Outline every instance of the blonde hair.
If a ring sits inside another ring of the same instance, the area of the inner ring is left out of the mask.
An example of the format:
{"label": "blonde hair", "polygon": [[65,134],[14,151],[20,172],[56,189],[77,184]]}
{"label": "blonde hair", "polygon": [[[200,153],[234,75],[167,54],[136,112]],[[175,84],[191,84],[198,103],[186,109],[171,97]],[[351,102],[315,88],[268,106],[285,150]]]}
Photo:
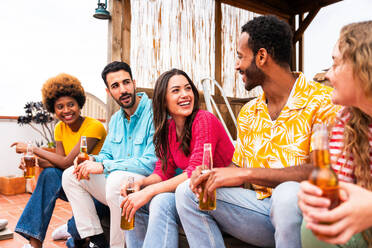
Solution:
{"label": "blonde hair", "polygon": [[[339,49],[341,53],[343,62],[350,62],[352,66],[353,74],[354,79],[358,79],[360,86],[367,98],[372,97],[372,21],[353,23],[343,27],[340,34],[339,43]],[[370,135],[369,126],[372,122],[372,118],[358,108],[354,107],[349,107],[345,110],[351,114],[345,126],[344,135],[344,150],[347,156],[347,161],[353,156],[354,172],[356,180],[356,184],[371,191],[372,189],[372,183],[370,154],[371,148],[369,144]],[[372,245],[372,228],[363,231],[363,236],[370,248]]]}

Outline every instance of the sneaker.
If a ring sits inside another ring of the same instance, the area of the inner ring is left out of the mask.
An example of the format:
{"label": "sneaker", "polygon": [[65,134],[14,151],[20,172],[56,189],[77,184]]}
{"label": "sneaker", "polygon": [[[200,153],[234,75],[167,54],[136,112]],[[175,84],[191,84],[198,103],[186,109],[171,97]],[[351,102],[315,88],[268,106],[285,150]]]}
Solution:
{"label": "sneaker", "polygon": [[88,247],[91,248],[101,248],[99,246],[91,242],[90,242]]}
{"label": "sneaker", "polygon": [[58,227],[58,228],[53,231],[52,235],[52,239],[55,240],[66,240],[71,237],[70,233],[67,230],[67,224],[65,224]]}
{"label": "sneaker", "polygon": [[4,230],[6,227],[8,223],[9,222],[5,219],[0,219],[0,231]]}
{"label": "sneaker", "polygon": [[29,244],[24,244],[22,248],[33,248],[33,246]]}

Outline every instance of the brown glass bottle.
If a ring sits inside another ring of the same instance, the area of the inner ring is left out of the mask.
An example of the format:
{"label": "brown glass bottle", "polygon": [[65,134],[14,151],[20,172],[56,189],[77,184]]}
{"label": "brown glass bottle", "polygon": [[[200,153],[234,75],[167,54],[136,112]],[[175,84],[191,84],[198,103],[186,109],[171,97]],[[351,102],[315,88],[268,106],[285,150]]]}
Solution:
{"label": "brown glass bottle", "polygon": [[[87,160],[89,160],[89,157],[87,149],[87,143],[86,136],[82,136],[81,138],[80,147],[80,153],[78,154],[77,163],[78,164],[79,164]],[[81,179],[84,179],[89,180],[89,177],[86,177],[82,176]]]}
{"label": "brown glass bottle", "polygon": [[[122,215],[121,218],[120,226],[122,230],[131,230],[134,228],[135,224],[135,214],[133,217],[130,221]],[[131,194],[135,192],[134,187],[134,177],[130,176],[128,176],[127,181],[127,186],[126,193],[127,195]]]}
{"label": "brown glass bottle", "polygon": [[340,204],[339,196],[339,192],[338,179],[336,173],[332,170],[330,161],[330,157],[328,147],[328,136],[327,127],[324,125],[317,125],[314,129],[314,133],[312,139],[313,148],[312,157],[312,161],[315,168],[310,175],[309,180],[312,184],[316,185],[323,190],[323,196],[330,199],[331,203],[329,209],[332,209],[336,207]]}
{"label": "brown glass bottle", "polygon": [[[135,219],[133,215],[133,217],[129,222],[128,219],[125,218],[125,216],[121,216],[121,221],[120,226],[122,230],[132,230],[134,227]],[[126,191],[127,195],[132,194],[130,193],[134,193],[134,189],[127,189]]]}

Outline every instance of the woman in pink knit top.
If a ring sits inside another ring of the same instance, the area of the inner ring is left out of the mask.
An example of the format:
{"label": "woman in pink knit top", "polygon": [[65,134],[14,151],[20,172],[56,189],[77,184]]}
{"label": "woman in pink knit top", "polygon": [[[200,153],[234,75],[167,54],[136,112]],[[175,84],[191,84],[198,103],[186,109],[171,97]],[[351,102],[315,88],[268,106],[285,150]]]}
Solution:
{"label": "woman in pink knit top", "polygon": [[154,123],[155,129],[154,139],[155,151],[159,159],[153,174],[135,183],[136,192],[127,196],[125,184],[121,194],[126,197],[122,203],[123,211],[130,219],[136,214],[134,230],[125,232],[126,243],[129,248],[138,247],[178,247],[178,228],[179,220],[176,208],[174,191],[178,185],[188,179],[195,167],[202,164],[203,149],[204,143],[211,143],[214,167],[227,167],[231,162],[234,148],[219,120],[212,114],[203,110],[199,110],[199,95],[197,89],[187,74],[179,69],[173,69],[162,74],[156,82],[153,100]]}

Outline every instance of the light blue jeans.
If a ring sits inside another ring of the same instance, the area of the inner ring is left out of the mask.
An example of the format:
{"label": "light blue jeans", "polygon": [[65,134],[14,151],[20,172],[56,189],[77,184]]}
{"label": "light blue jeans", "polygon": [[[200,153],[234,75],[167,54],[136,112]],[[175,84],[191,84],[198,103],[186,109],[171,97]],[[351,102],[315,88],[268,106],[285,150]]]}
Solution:
{"label": "light blue jeans", "polygon": [[151,201],[139,209],[137,211],[135,215],[135,226],[133,230],[129,231],[125,231],[126,243],[128,248],[169,248],[178,247],[178,226],[180,222],[176,209],[175,197],[175,193],[162,193],[153,197]]}
{"label": "light blue jeans", "polygon": [[276,187],[271,197],[261,200],[257,200],[255,191],[235,187],[233,188],[221,188],[217,189],[217,206],[215,211],[203,211],[199,210],[199,202],[195,195],[189,188],[189,179],[178,186],[176,192],[176,205],[180,220],[185,231],[190,248],[218,248],[225,247],[221,231],[229,234],[249,244],[261,247],[296,248],[301,248],[300,230],[302,219],[302,215],[297,204],[297,192],[299,188],[299,183],[295,182],[286,182],[281,184]]}

